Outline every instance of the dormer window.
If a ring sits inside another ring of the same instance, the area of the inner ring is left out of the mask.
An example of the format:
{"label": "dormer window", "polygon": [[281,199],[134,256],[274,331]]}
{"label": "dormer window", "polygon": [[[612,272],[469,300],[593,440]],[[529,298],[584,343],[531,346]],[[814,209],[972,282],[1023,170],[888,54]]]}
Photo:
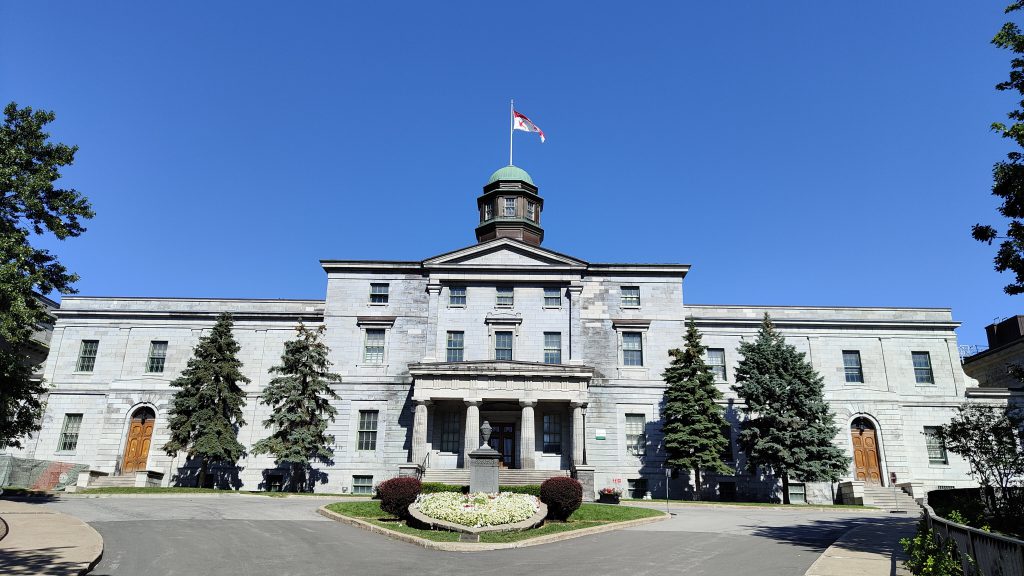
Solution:
{"label": "dormer window", "polygon": [[489,220],[493,218],[493,202],[488,202],[484,204],[484,220]]}
{"label": "dormer window", "polygon": [[512,197],[505,197],[504,200],[504,217],[516,217],[516,198]]}
{"label": "dormer window", "polygon": [[535,214],[535,203],[531,201],[528,201],[527,204],[526,216],[528,220],[532,221],[536,221]]}

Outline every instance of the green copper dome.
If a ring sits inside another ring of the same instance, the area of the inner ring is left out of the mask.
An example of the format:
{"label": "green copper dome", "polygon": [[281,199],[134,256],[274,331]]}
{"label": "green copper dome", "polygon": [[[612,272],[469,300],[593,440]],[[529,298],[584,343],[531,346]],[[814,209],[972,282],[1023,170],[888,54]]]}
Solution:
{"label": "green copper dome", "polygon": [[516,180],[523,181],[531,185],[535,185],[532,179],[528,173],[520,168],[513,165],[509,165],[501,168],[494,172],[490,177],[487,184],[490,184],[500,180]]}

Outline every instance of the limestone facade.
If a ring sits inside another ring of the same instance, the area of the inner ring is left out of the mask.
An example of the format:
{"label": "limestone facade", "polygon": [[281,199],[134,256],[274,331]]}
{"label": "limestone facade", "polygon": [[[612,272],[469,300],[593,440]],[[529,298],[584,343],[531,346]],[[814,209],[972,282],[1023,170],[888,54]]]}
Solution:
{"label": "limestone facade", "polygon": [[[413,464],[427,471],[465,469],[467,453],[479,447],[479,425],[484,421],[509,428],[491,439],[508,468],[551,472],[594,467],[594,488],[613,486],[662,496],[667,488],[659,419],[668,349],[681,346],[687,317],[694,317],[708,347],[724,353],[724,377],[720,383],[734,439],[741,408],[732,389],[739,342],[754,337],[763,314],[769,313],[789,342],[802,350],[825,379],[826,393],[841,431],[834,441],[851,453],[851,425],[866,421],[877,433],[882,484],[895,472],[899,482],[916,481],[928,487],[971,485],[966,464],[950,453],[942,463],[929,456],[924,428],[947,422],[959,404],[977,392],[976,383],[964,375],[957,352],[956,324],[949,309],[722,306],[683,304],[683,284],[688,265],[593,264],[509,237],[500,237],[418,262],[322,260],[328,282],[324,301],[65,297],[60,305],[44,375],[51,386],[42,430],[23,451],[30,457],[83,463],[114,474],[120,472],[130,421],[141,406],[157,414],[146,468],[163,472],[168,483],[191,466],[182,456],[171,459],[160,448],[168,438],[167,413],[175,390],[168,385],[184,368],[193,348],[221,312],[232,312],[247,384],[246,424],[238,436],[249,447],[266,434],[267,408],[257,401],[298,321],[325,327],[334,371],[339,373],[337,417],[328,431],[335,436],[335,462],[323,465],[320,492],[359,492]],[[710,481],[708,491],[767,498],[775,482],[743,473]],[[276,468],[269,457],[247,456],[234,483],[250,490],[270,485]],[[847,382],[843,352],[859,352],[862,382]],[[72,450],[64,437],[68,415],[81,415],[77,442]],[[931,381],[920,383],[913,361],[927,354]],[[150,370],[155,343],[166,343],[162,372]],[[81,370],[85,341],[97,342],[93,366]],[[669,487],[674,496],[689,490],[686,474],[676,474]],[[806,486],[808,499],[829,500],[830,487]]]}

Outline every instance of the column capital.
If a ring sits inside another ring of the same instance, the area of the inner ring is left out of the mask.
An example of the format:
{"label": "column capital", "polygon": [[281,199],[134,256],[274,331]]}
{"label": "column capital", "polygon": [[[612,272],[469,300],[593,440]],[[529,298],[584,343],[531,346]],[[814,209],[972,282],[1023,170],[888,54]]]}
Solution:
{"label": "column capital", "polygon": [[567,289],[570,294],[577,295],[581,293],[583,289],[582,284],[570,284]]}
{"label": "column capital", "polygon": [[442,288],[441,284],[434,284],[432,283],[427,285],[427,292],[433,294],[439,294]]}
{"label": "column capital", "polygon": [[433,403],[431,399],[414,399],[414,401],[417,405],[421,405],[427,407],[431,406]]}
{"label": "column capital", "polygon": [[574,409],[579,408],[585,408],[588,406],[588,402],[584,402],[574,401],[570,403],[570,407]]}
{"label": "column capital", "polygon": [[520,406],[524,408],[529,407],[534,408],[537,404],[537,400],[529,399],[521,399],[519,402]]}
{"label": "column capital", "polygon": [[463,400],[467,407],[471,406],[475,406],[479,407],[482,403],[482,399],[476,398],[468,398]]}

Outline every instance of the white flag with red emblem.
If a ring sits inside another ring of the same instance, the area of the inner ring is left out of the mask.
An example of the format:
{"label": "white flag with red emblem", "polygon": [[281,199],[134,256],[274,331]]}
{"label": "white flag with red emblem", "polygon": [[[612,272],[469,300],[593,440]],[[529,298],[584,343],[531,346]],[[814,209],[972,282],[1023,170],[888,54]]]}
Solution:
{"label": "white flag with red emblem", "polygon": [[513,129],[522,131],[538,133],[542,144],[545,140],[545,136],[543,131],[524,115],[513,109]]}

